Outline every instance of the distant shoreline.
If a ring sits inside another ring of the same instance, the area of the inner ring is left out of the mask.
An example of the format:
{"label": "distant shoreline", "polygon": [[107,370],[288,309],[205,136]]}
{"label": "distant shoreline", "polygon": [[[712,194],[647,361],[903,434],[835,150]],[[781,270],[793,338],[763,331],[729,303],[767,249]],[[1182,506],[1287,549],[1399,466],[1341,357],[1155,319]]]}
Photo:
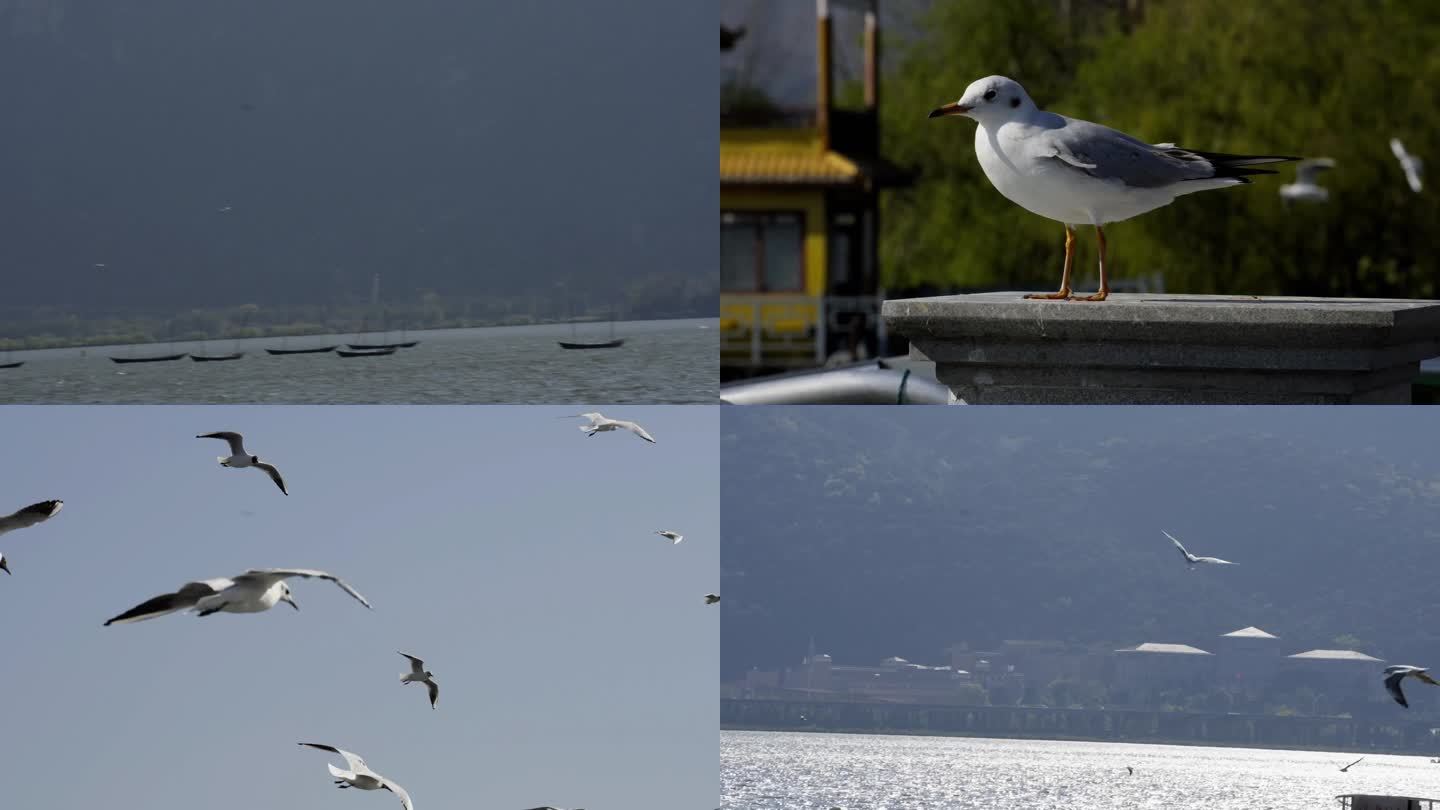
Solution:
{"label": "distant shoreline", "polygon": [[[188,335],[139,341],[105,342],[88,342],[84,340],[7,348],[6,344],[24,339],[0,338],[0,352],[26,352],[71,349],[102,349],[135,346],[146,346],[239,340],[246,341],[292,338],[354,337],[395,335],[402,332],[407,335],[452,330],[502,328],[517,328],[543,326],[563,326],[573,323],[579,326],[594,325],[607,325],[609,321],[601,319],[579,320],[540,320],[521,323],[509,323],[479,322],[460,325],[444,325],[385,330],[347,331],[317,331],[310,329],[275,327],[277,331],[256,335],[227,335],[199,338]],[[715,320],[719,315],[687,315],[674,317],[632,318],[616,322],[617,324],[683,320]]]}
{"label": "distant shoreline", "polygon": [[1232,748],[1284,751],[1288,750],[1434,758],[1437,753],[1392,749],[1349,747],[1335,747],[1295,744],[1281,746],[1220,741],[1199,741],[1186,739],[1152,738],[1140,739],[1058,735],[1054,734],[1004,735],[907,729],[847,729],[808,727],[804,728],[738,725],[723,723],[719,726],[721,731],[761,731],[765,732],[923,737],[944,737],[1007,740],[1023,740],[1069,742],[1090,742],[1106,744],[1165,745],[1193,747]]}

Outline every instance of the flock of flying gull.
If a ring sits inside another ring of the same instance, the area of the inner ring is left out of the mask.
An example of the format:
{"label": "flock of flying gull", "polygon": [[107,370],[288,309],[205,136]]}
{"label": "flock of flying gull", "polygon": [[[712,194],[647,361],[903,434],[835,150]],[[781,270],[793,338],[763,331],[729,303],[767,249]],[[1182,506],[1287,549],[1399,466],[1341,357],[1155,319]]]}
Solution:
{"label": "flock of flying gull", "polygon": [[[1152,144],[1102,125],[1041,110],[1018,82],[1003,76],[990,76],[971,83],[959,99],[934,109],[928,117],[965,116],[977,122],[974,145],[977,160],[987,178],[1003,196],[1031,212],[1063,224],[1066,234],[1062,281],[1058,292],[1026,295],[1034,299],[1105,301],[1108,295],[1104,225],[1128,219],[1168,205],[1181,195],[1250,183],[1249,176],[1276,173],[1256,166],[1300,160],[1290,156],[1230,154],[1192,150],[1169,143]],[[1082,224],[1096,227],[1099,252],[1099,291],[1087,297],[1073,294],[1070,285],[1074,260],[1075,228]],[[1329,193],[1314,182],[1317,173],[1335,164],[1328,158],[1301,162],[1296,183],[1280,188],[1287,206],[1291,200],[1324,201]],[[1397,138],[1389,143],[1413,192],[1421,192],[1421,161],[1407,152]]]}
{"label": "flock of flying gull", "polygon": [[[1409,708],[1409,704],[1401,688],[1401,682],[1408,676],[1429,684],[1440,686],[1440,682],[1433,679],[1428,673],[1429,669],[1408,665],[1392,665],[1384,669],[1383,686],[1396,702],[1403,707]],[[1188,551],[1179,540],[1162,530],[1181,553],[1192,571],[1196,564],[1213,564],[1234,565],[1232,562],[1214,557],[1198,556]],[[1346,771],[1349,766],[1341,770]]]}
{"label": "flock of flying gull", "polygon": [[[142,621],[179,611],[190,611],[203,618],[218,612],[239,613],[263,612],[282,602],[299,611],[287,580],[294,578],[329,580],[368,609],[372,605],[346,581],[322,570],[274,568],[248,570],[235,576],[187,582],[174,592],[153,597],[104,622],[104,626]],[[331,745],[303,742],[298,745],[329,751],[345,759],[347,770],[326,764],[339,789],[388,790],[399,798],[404,810],[413,810],[413,802],[404,787],[370,769],[359,755]],[[222,467],[242,469],[249,467],[264,471],[288,497],[283,479],[276,467],[247,452],[240,433],[226,431],[197,435],[229,442],[231,454],[217,459]],[[64,504],[60,499],[34,503],[0,519],[0,535],[46,522],[60,512]],[[628,430],[652,444],[656,440],[635,422],[609,419],[598,413],[579,414],[590,423],[579,427],[589,435],[619,429]],[[434,710],[440,687],[422,659],[400,651],[412,669],[399,677],[402,684],[423,683],[427,686],[430,705]],[[678,545],[684,538],[678,531],[662,530],[655,533]],[[704,595],[705,604],[716,604],[721,598],[713,593]],[[0,552],[0,570],[12,574],[5,557]],[[548,806],[529,810],[563,810]]]}

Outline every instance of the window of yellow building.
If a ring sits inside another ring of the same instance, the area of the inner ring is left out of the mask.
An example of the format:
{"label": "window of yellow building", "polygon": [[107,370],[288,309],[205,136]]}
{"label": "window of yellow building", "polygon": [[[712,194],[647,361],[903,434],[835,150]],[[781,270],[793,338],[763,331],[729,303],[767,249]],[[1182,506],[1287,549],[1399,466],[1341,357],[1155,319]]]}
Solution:
{"label": "window of yellow building", "polygon": [[723,212],[721,220],[721,244],[722,292],[779,292],[798,293],[804,291],[804,215],[796,212]]}

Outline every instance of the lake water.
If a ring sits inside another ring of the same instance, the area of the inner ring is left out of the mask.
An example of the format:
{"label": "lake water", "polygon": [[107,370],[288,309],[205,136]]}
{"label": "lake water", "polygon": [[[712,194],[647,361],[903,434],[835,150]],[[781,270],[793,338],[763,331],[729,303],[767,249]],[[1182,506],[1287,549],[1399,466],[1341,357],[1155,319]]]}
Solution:
{"label": "lake water", "polygon": [[[556,341],[573,339],[570,325],[481,328],[408,332],[403,338],[421,343],[388,356],[345,358],[332,354],[267,355],[264,348],[282,348],[281,338],[186,343],[17,351],[0,361],[26,361],[21,368],[0,370],[0,403],[287,403],[304,404],[417,403],[716,403],[719,374],[718,318],[616,323],[615,335],[626,339],[622,348],[599,350],[563,350]],[[187,358],[171,362],[115,364],[110,356],[149,356],[182,352],[225,354],[239,350],[246,353],[239,361],[196,362]],[[283,342],[284,349],[355,342],[355,335],[293,337]],[[609,335],[607,324],[586,324],[578,327],[579,340],[603,340]],[[401,337],[365,336],[366,342],[397,342]]]}
{"label": "lake water", "polygon": [[1440,799],[1440,765],[1418,756],[1371,755],[1344,774],[1337,770],[1360,754],[1211,747],[937,737],[726,731],[721,733],[721,779],[724,810],[762,810],[800,808],[859,810],[958,810],[962,808],[1100,810],[1134,808],[1227,810],[1338,809],[1337,794],[1370,793]]}

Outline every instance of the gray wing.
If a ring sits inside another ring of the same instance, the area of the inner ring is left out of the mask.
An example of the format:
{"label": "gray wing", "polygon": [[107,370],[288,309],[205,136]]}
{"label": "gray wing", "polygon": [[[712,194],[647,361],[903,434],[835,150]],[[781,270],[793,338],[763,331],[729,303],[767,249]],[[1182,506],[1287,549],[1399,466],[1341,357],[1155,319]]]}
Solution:
{"label": "gray wing", "polygon": [[401,801],[403,810],[413,810],[413,804],[407,792],[400,786],[387,779],[382,779],[382,787],[396,795]]}
{"label": "gray wing", "polygon": [[18,529],[30,527],[49,519],[59,512],[63,506],[63,500],[48,500],[29,505],[9,515],[0,518],[0,534]]}
{"label": "gray wing", "polygon": [[1409,672],[1401,671],[1388,675],[1384,680],[1384,685],[1386,689],[1396,702],[1402,706],[1408,708],[1408,703],[1401,689],[1400,682]]}
{"label": "gray wing", "polygon": [[1319,158],[1302,161],[1296,167],[1297,182],[1308,184],[1315,184],[1320,173],[1334,167],[1335,161],[1329,158]]}
{"label": "gray wing", "polygon": [[411,662],[412,673],[417,674],[424,674],[423,660],[412,655],[396,651]]}
{"label": "gray wing", "polygon": [[1247,168],[1254,165],[1295,160],[1293,157],[1236,155],[1189,150],[1170,144],[1148,144],[1122,132],[1091,122],[1057,116],[1065,121],[1063,125],[1046,131],[1037,137],[1038,157],[1050,157],[1098,179],[1118,182],[1132,188],[1160,188],[1185,181],[1218,178],[1237,178],[1237,182],[1245,182],[1243,175],[1274,173],[1270,170]]}
{"label": "gray wing", "polygon": [[234,581],[225,577],[209,580],[186,583],[176,592],[158,596],[144,602],[106,621],[104,627],[116,623],[125,623],[141,621],[192,607],[202,599],[220,592],[232,586]]}
{"label": "gray wing", "polygon": [[312,578],[320,578],[334,583],[366,607],[371,607],[367,600],[345,581],[336,576],[323,571],[310,569],[251,569],[239,576],[235,577],[235,581],[252,580],[250,581],[264,580],[272,582],[293,577]]}
{"label": "gray wing", "polygon": [[338,754],[344,758],[349,768],[356,773],[373,774],[368,768],[362,758],[358,755],[348,751],[330,745],[300,742],[299,745],[329,751]]}
{"label": "gray wing", "polygon": [[1166,531],[1162,530],[1162,534],[1165,534],[1180,551],[1188,563],[1189,562],[1193,562],[1195,558],[1193,557],[1177,539],[1170,535]]}
{"label": "gray wing", "polygon": [[1216,564],[1236,564],[1232,562],[1214,557],[1199,556],[1195,558],[1195,561],[1200,562]]}
{"label": "gray wing", "polygon": [[438,683],[432,679],[427,681],[429,698],[433,710],[438,698],[439,690]]}
{"label": "gray wing", "polygon": [[641,427],[634,422],[616,420],[614,423],[632,432],[641,438],[651,443],[655,443],[657,441]]}
{"label": "gray wing", "polygon": [[223,440],[227,442],[233,455],[241,455],[245,454],[242,435],[236,432],[224,431],[205,434],[200,434],[195,437],[200,438],[211,438]]}
{"label": "gray wing", "polygon": [[1119,131],[1090,122],[1066,118],[1064,126],[1053,129],[1040,136],[1042,148],[1055,158],[1098,179],[1119,181],[1128,187],[1143,188],[1163,187],[1187,180],[1202,179],[1214,176],[1213,169],[1207,161],[1185,150],[1172,147],[1164,150],[1138,140]]}
{"label": "gray wing", "polygon": [[284,494],[288,496],[288,492],[282,477],[277,468],[271,464],[264,462],[256,462],[253,466],[266,472],[272,480]]}

